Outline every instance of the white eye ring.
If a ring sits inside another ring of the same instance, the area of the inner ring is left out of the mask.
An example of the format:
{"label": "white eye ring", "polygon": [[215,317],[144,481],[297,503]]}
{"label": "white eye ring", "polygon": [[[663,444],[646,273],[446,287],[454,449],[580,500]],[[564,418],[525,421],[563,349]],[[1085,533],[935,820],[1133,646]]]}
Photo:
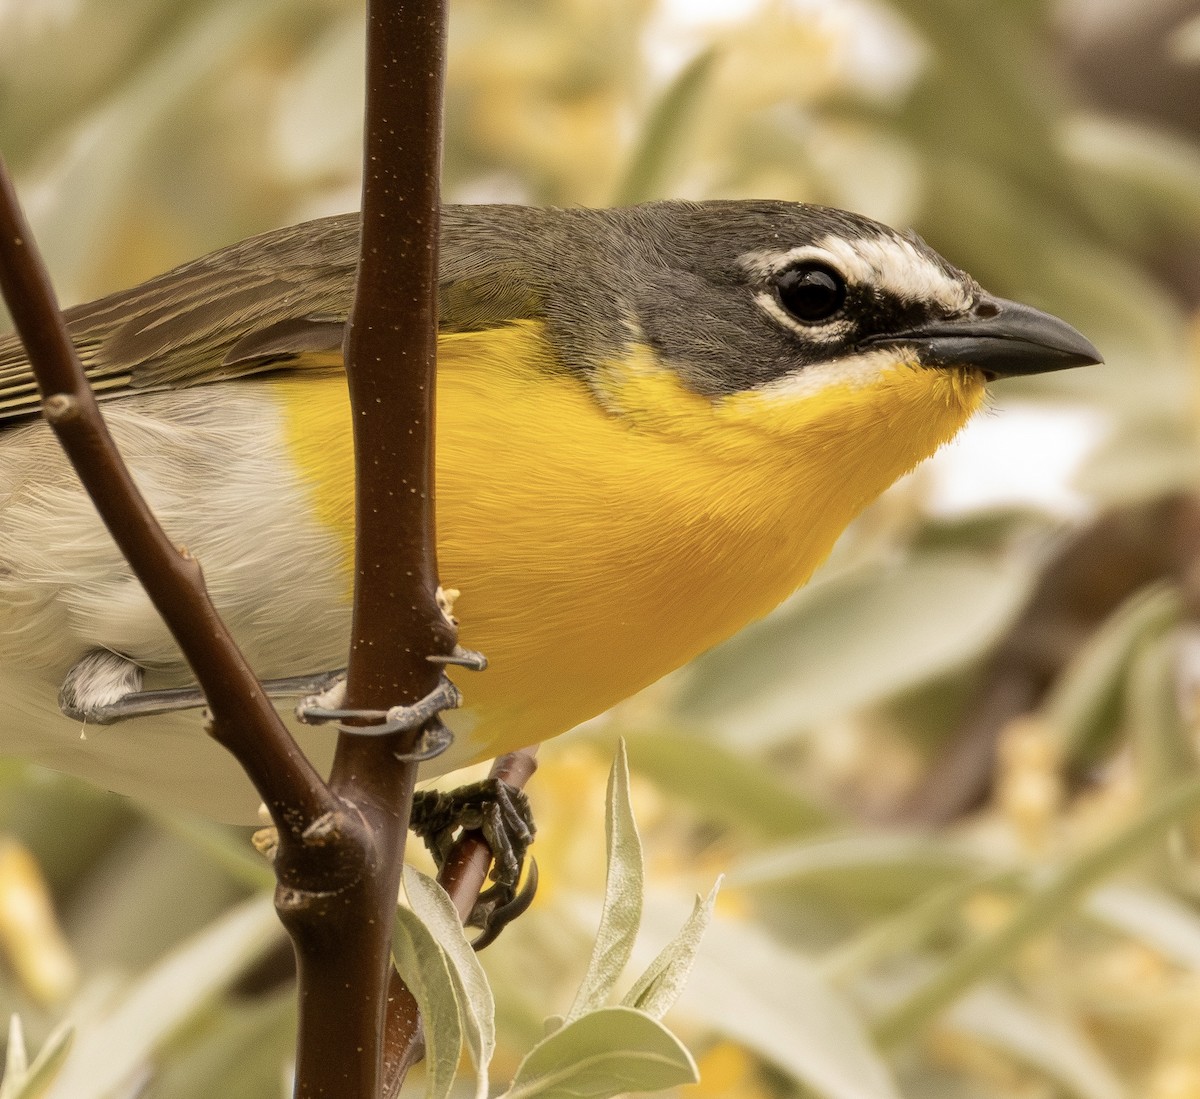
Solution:
{"label": "white eye ring", "polygon": [[834,343],[846,337],[852,330],[852,322],[843,315],[838,315],[824,323],[809,323],[797,319],[784,307],[774,289],[758,291],[753,297],[756,303],[774,322],[808,342],[823,343]]}

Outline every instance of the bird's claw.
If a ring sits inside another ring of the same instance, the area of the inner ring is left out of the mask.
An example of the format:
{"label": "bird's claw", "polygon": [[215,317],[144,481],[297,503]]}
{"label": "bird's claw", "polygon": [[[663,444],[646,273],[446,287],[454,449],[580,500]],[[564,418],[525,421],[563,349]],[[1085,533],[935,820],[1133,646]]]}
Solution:
{"label": "bird's claw", "polygon": [[424,791],[415,795],[410,828],[425,841],[439,869],[444,865],[454,845],[464,832],[480,831],[492,852],[493,864],[490,876],[495,884],[481,895],[466,923],[484,930],[475,945],[478,950],[493,941],[505,925],[528,908],[537,886],[537,875],[533,862],[524,888],[518,890],[524,859],[536,831],[527,795],[496,777],[449,791]]}
{"label": "bird's claw", "polygon": [[481,652],[465,648],[457,643],[449,654],[436,654],[425,657],[428,662],[443,665],[453,665],[460,666],[473,671],[481,671],[486,670],[488,663],[486,656]]}
{"label": "bird's claw", "polygon": [[[402,758],[418,761],[432,758],[446,749],[452,740],[449,730],[436,719],[442,711],[459,707],[462,700],[461,692],[445,675],[441,676],[437,685],[431,692],[414,704],[394,706],[386,710],[345,708],[345,673],[337,673],[320,693],[304,697],[296,708],[297,719],[306,724],[338,723],[339,732],[365,736],[384,736],[406,731],[423,730],[422,744]],[[363,724],[346,724],[351,721]]]}
{"label": "bird's claw", "polygon": [[525,884],[515,893],[512,888],[494,885],[481,894],[466,921],[468,926],[481,928],[481,932],[470,944],[476,952],[481,951],[495,941],[503,930],[530,907],[535,897],[539,881],[538,867],[535,859],[530,858]]}

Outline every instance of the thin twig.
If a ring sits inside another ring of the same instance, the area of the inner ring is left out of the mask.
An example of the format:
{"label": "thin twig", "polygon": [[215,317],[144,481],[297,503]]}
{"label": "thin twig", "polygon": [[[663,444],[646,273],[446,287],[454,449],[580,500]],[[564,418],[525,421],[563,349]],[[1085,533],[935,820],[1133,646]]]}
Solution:
{"label": "thin twig", "polygon": [[[390,1099],[397,1095],[407,1073],[424,1056],[424,1041],[416,1015],[416,1002],[394,971],[389,992],[384,1097]],[[438,880],[450,896],[462,921],[469,916],[484,886],[493,860],[491,850],[480,831],[469,831],[460,836],[443,865]],[[534,745],[499,757],[493,763],[488,777],[499,779],[521,790],[536,771],[538,746]]]}
{"label": "thin twig", "polygon": [[238,759],[266,803],[280,831],[280,847],[296,847],[304,830],[338,804],[277,715],[210,601],[198,561],[167,537],[135,484],[108,431],[68,333],[49,276],[21,210],[5,164],[0,159],[0,285],[43,397],[43,411],[111,534],[180,647],[205,694],[211,712],[213,735]]}

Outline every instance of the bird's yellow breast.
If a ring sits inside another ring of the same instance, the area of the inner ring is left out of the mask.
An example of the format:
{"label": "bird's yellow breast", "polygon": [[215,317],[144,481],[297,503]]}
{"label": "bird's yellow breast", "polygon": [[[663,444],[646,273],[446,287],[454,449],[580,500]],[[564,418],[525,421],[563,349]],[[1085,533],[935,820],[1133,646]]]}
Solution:
{"label": "bird's yellow breast", "polygon": [[[766,613],[807,579],[858,510],[954,434],[983,400],[979,375],[897,363],[873,376],[799,396],[750,392],[710,401],[687,390],[644,349],[600,375],[606,410],[583,380],[558,364],[539,323],[521,321],[503,329],[443,336],[439,342],[437,457],[438,550],[443,584],[463,591],[457,607],[463,643],[486,652],[492,666],[465,684],[480,757],[555,735],[611,706]],[[314,510],[341,537],[349,586],[353,531],[351,431],[343,376],[280,378],[273,386],[284,407],[287,445],[311,486]]]}

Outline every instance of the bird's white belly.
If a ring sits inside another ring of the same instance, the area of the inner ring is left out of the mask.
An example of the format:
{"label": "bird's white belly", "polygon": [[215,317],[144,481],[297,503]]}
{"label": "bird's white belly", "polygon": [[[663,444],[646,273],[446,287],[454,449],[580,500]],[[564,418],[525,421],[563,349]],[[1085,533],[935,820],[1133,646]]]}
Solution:
{"label": "bird's white belly", "polygon": [[[198,711],[86,728],[59,713],[56,694],[69,667],[90,649],[110,648],[149,669],[148,687],[190,681],[177,648],[71,472],[48,428],[39,421],[0,432],[0,753],[21,756],[85,778],[119,792],[229,820],[253,820],[258,798],[230,756],[204,733]],[[200,559],[211,595],[258,674],[265,678],[314,673],[344,665],[348,644],[348,575],[339,540],[313,520],[307,491],[285,459],[277,410],[258,382],[243,381],[199,390],[130,397],[105,406],[106,417],[121,450],[169,535]],[[335,734],[328,729],[299,727],[301,742],[322,768],[328,765]],[[469,753],[464,745],[431,769],[447,771]]]}
{"label": "bird's white belly", "polygon": [[[260,674],[275,677],[344,662],[348,624],[348,574],[338,540],[312,520],[308,494],[284,454],[278,413],[257,382],[243,382],[189,391],[129,397],[105,406],[106,418],[131,469],[169,536],[200,559],[211,595]],[[182,671],[178,649],[80,487],[46,425],[36,422],[0,433],[0,666],[64,670],[89,648],[109,648],[148,667]]]}

